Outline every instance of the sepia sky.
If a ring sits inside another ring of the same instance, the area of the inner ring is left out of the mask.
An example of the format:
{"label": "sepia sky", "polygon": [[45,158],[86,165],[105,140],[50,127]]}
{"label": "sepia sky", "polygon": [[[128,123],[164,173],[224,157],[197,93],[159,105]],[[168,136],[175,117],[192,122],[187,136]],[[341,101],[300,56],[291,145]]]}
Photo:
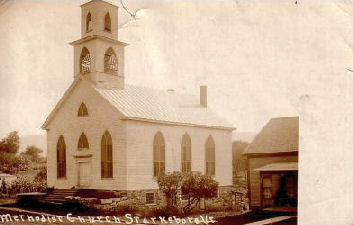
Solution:
{"label": "sepia sky", "polygon": [[[173,88],[177,91],[199,95],[199,85],[206,84],[209,88],[209,105],[228,120],[241,132],[247,131],[258,132],[271,117],[286,116],[295,116],[305,112],[303,103],[310,101],[324,99],[335,99],[341,92],[341,87],[347,84],[347,68],[353,68],[353,36],[352,5],[345,2],[333,2],[301,1],[297,4],[293,1],[140,1],[124,1],[131,12],[137,12],[137,20],[134,20],[120,7],[120,20],[119,39],[127,43],[125,74],[127,83],[165,89]],[[0,108],[0,137],[13,130],[17,130],[23,135],[44,133],[40,128],[46,117],[69,86],[73,79],[73,49],[68,43],[80,38],[80,5],[83,1],[3,1],[0,5]],[[333,90],[327,90],[328,83],[337,88]],[[120,6],[118,0],[109,2]]]}

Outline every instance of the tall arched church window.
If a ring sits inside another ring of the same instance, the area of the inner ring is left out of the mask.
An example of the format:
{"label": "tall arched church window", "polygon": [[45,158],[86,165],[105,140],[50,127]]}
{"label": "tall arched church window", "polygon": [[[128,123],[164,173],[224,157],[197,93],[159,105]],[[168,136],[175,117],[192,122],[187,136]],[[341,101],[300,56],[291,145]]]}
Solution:
{"label": "tall arched church window", "polygon": [[80,67],[81,73],[86,73],[90,72],[91,63],[90,54],[87,48],[85,46],[82,50],[80,58],[81,69]]}
{"label": "tall arched church window", "polygon": [[212,137],[213,136],[209,136],[207,140],[205,148],[206,156],[206,174],[209,175],[215,175],[215,143]]}
{"label": "tall arched church window", "polygon": [[78,149],[88,149],[89,147],[88,139],[87,138],[85,134],[83,133],[82,133],[79,139],[78,144]]}
{"label": "tall arched church window", "polygon": [[66,147],[64,139],[65,138],[61,135],[58,140],[57,145],[57,178],[65,178],[66,176]]}
{"label": "tall arched church window", "polygon": [[91,15],[90,11],[87,15],[86,20],[86,32],[90,32],[92,29],[92,22]]}
{"label": "tall arched church window", "polygon": [[182,157],[182,172],[187,173],[191,172],[191,139],[189,135],[188,134],[184,134],[186,135],[183,135],[182,140],[181,150],[182,154],[181,159]]}
{"label": "tall arched church window", "polygon": [[111,19],[109,14],[108,12],[105,16],[105,30],[110,32],[111,30]]}
{"label": "tall arched church window", "polygon": [[159,132],[155,135],[154,139],[153,150],[153,158],[154,176],[157,177],[160,175],[165,173],[165,144],[163,136],[161,132]]}
{"label": "tall arched church window", "polygon": [[81,104],[78,111],[78,115],[79,117],[83,117],[88,116],[88,111],[86,105],[83,103],[81,103]]}
{"label": "tall arched church window", "polygon": [[101,141],[101,177],[104,178],[112,178],[113,176],[113,157],[112,150],[113,152],[112,145],[112,139],[110,134],[107,130],[103,135]]}
{"label": "tall arched church window", "polygon": [[118,59],[113,49],[111,48],[110,48],[106,51],[104,59],[104,69],[105,73],[112,73],[116,74],[118,71]]}

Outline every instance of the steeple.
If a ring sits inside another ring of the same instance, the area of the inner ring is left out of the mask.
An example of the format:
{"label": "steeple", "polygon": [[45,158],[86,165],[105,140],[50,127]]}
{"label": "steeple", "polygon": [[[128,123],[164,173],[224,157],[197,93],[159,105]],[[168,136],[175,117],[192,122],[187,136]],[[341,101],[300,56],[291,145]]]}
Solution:
{"label": "steeple", "polygon": [[82,5],[81,6],[81,39],[78,40],[71,43],[74,47],[74,76],[83,76],[91,80],[97,86],[108,88],[115,88],[124,89],[124,51],[125,43],[118,41],[118,7],[107,2],[99,0],[93,0]]}
{"label": "steeple", "polygon": [[81,34],[82,38],[94,35],[98,35],[107,37],[118,40],[118,7],[107,2],[99,0],[94,0],[81,5],[82,14],[81,12]]}

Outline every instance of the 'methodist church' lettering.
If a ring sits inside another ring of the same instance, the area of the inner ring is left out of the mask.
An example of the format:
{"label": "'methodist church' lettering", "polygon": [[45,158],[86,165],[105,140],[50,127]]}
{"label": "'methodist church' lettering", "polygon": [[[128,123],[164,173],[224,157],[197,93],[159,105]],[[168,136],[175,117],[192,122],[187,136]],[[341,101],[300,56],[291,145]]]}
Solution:
{"label": "'methodist church' lettering", "polygon": [[23,214],[16,215],[4,214],[0,215],[0,223],[13,222],[21,222],[44,223],[68,223],[66,222],[75,223],[90,223],[92,224],[97,223],[126,224],[210,224],[218,222],[214,218],[209,216],[190,217],[180,218],[175,216],[163,217],[165,216],[153,217],[143,217],[135,216],[129,213],[119,217],[117,216],[75,216],[71,213],[69,213],[65,216],[43,215],[29,216],[31,215],[21,215]]}

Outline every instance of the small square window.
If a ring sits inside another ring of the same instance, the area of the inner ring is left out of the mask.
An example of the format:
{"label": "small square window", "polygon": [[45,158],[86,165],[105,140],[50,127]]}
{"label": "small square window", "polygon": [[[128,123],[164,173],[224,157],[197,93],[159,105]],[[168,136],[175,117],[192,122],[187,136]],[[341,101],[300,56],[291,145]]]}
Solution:
{"label": "small square window", "polygon": [[146,204],[155,204],[155,194],[153,193],[146,193]]}

